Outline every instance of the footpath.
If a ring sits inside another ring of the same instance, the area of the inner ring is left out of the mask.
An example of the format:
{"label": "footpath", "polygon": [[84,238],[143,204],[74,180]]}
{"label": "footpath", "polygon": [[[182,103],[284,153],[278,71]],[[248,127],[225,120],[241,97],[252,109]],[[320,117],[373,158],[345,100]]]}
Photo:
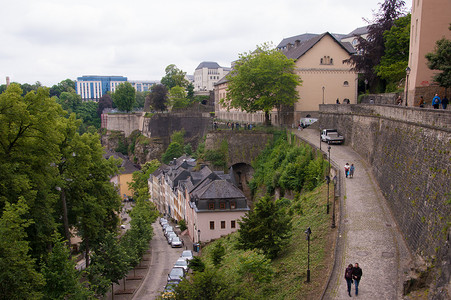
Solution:
{"label": "footpath", "polygon": [[[371,173],[370,167],[352,148],[342,145],[331,145],[330,160],[338,166],[341,177],[340,214],[337,218],[338,235],[335,264],[323,299],[349,299],[346,282],[344,278],[344,270],[350,264],[358,263],[363,272],[359,287],[358,299],[402,299],[403,277],[411,260],[411,256],[400,232],[392,216],[384,198]],[[292,130],[292,132],[315,147],[320,148],[319,131],[315,129],[305,129],[303,130]],[[345,163],[354,164],[355,170],[353,178],[346,178],[344,172]],[[327,143],[322,143],[321,150],[327,154]],[[355,298],[355,288],[353,284],[351,295]]]}

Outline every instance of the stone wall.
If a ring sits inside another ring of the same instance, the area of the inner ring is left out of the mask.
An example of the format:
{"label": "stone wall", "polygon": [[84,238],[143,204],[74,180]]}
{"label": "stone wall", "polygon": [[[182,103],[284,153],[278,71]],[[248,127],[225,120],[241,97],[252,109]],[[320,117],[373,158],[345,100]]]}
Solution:
{"label": "stone wall", "polygon": [[345,137],[345,143],[355,150],[370,163],[374,175],[411,250],[426,259],[437,257],[436,267],[442,268],[439,276],[449,276],[450,262],[449,245],[451,214],[450,194],[451,190],[451,111],[391,106],[381,106],[369,105],[321,105],[320,110],[320,128],[337,128]]}
{"label": "stone wall", "polygon": [[110,131],[120,131],[124,132],[125,136],[127,137],[135,130],[142,130],[143,113],[131,113],[127,114],[123,113],[124,114],[114,113],[116,114],[110,113],[112,114],[102,114],[102,128],[105,128]]}

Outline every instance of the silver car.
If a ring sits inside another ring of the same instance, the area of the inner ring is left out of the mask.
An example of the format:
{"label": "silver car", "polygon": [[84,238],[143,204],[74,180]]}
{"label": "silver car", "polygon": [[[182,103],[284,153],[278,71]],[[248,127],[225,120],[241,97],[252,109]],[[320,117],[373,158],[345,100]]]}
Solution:
{"label": "silver car", "polygon": [[179,247],[181,248],[183,244],[180,238],[178,237],[174,237],[171,242],[171,246],[172,248]]}
{"label": "silver car", "polygon": [[168,244],[171,244],[172,239],[175,237],[176,237],[178,236],[174,233],[170,233],[167,237]]}
{"label": "silver car", "polygon": [[193,259],[193,252],[190,250],[184,250],[181,255],[181,258],[186,259],[184,260],[189,261]]}
{"label": "silver car", "polygon": [[168,275],[167,281],[181,281],[183,278],[185,274],[185,272],[183,268],[179,267],[174,267],[170,272]]}
{"label": "silver car", "polygon": [[184,269],[185,273],[188,271],[188,262],[183,258],[179,258],[174,265],[174,267],[182,267]]}

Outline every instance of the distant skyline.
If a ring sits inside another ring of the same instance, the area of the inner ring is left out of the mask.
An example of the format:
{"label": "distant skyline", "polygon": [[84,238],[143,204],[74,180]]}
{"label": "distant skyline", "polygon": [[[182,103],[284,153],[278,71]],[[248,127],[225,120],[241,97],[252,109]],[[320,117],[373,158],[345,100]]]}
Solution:
{"label": "distant skyline", "polygon": [[[224,67],[230,67],[232,61],[237,60],[240,53],[253,50],[260,44],[271,41],[275,46],[284,38],[305,33],[321,34],[325,32],[346,34],[359,27],[368,25],[363,19],[372,20],[374,12],[378,11],[381,0],[356,1],[352,0],[320,0],[316,1],[290,0],[269,1],[243,0],[218,1],[194,0],[153,1],[131,0],[126,2],[114,0],[81,0],[77,1],[59,0],[18,0],[3,2],[0,12],[0,84],[6,84],[6,75],[13,82],[34,84],[37,80],[49,87],[67,78],[74,80],[82,75],[120,75],[132,80],[160,80],[167,65],[173,64],[191,76],[202,61],[213,61]],[[410,11],[411,1],[406,1],[405,11]]]}

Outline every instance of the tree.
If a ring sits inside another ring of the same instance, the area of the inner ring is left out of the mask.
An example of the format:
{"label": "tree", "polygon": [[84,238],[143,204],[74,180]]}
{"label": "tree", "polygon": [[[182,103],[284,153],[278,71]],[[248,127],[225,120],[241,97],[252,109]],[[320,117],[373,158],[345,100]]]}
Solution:
{"label": "tree", "polygon": [[187,92],[187,97],[190,102],[193,102],[194,100],[194,85],[191,81],[187,86],[186,90]]}
{"label": "tree", "polygon": [[114,103],[119,110],[129,112],[131,111],[135,103],[135,90],[132,85],[128,82],[124,82],[120,84],[119,84],[116,90],[112,95]]}
{"label": "tree", "polygon": [[187,107],[189,104],[188,100],[186,97],[186,93],[184,88],[180,86],[176,86],[172,88],[171,88],[169,92],[168,101],[168,106],[172,107],[172,109],[178,109]]}
{"label": "tree", "polygon": [[381,59],[379,64],[375,67],[378,76],[387,82],[386,92],[391,92],[395,91],[399,85],[401,80],[405,78],[406,74],[405,70],[408,64],[409,56],[410,26],[411,15],[409,14],[395,20],[393,25],[390,30],[383,32],[385,52]]}
{"label": "tree", "polygon": [[173,158],[177,158],[183,155],[184,151],[183,146],[180,144],[176,142],[172,142],[168,147],[164,154],[162,156],[162,162],[166,164],[168,164]]}
{"label": "tree", "polygon": [[76,112],[82,104],[82,100],[80,96],[74,92],[62,92],[57,100],[57,103],[61,105],[63,109],[69,112]]}
{"label": "tree", "polygon": [[137,91],[135,95],[135,108],[143,108],[144,106],[146,97],[149,93],[148,91],[142,92]]}
{"label": "tree", "polygon": [[161,164],[158,160],[154,159],[154,160],[147,162],[142,166],[141,170],[137,171],[132,174],[132,181],[129,186],[133,192],[134,198],[142,198],[143,200],[147,200],[149,196],[148,185],[148,179],[151,173],[158,169]]}
{"label": "tree", "polygon": [[288,239],[291,235],[291,218],[286,214],[284,209],[278,206],[269,196],[265,196],[257,202],[253,211],[247,212],[240,222],[238,221],[240,225],[238,241],[239,248],[244,249],[260,249],[267,257],[271,259],[275,258],[282,249],[284,245],[288,244]]}
{"label": "tree", "polygon": [[103,114],[104,109],[113,107],[113,101],[110,95],[111,94],[103,94],[98,103],[97,114],[100,119],[102,112]]}
{"label": "tree", "polygon": [[188,79],[187,81],[185,77],[187,73],[177,68],[175,64],[171,64],[166,67],[165,71],[166,75],[162,78],[160,82],[167,87],[168,90],[172,89],[173,87],[178,86],[186,88],[189,84]]}
{"label": "tree", "polygon": [[154,110],[156,110],[162,111],[166,110],[166,106],[168,94],[168,90],[166,86],[161,84],[157,84],[152,86],[150,94],[147,95],[146,99],[146,103],[144,107],[144,111],[149,111],[151,106]]}
{"label": "tree", "polygon": [[29,208],[26,204],[24,199],[20,198],[16,204],[5,203],[3,213],[0,219],[0,299],[39,299],[42,295],[40,290],[44,283],[42,275],[35,270],[35,260],[29,255],[30,245],[25,239],[27,235],[25,229],[31,225],[32,221],[24,218],[28,212]]}
{"label": "tree", "polygon": [[211,254],[212,256],[213,265],[217,267],[218,267],[221,265],[222,259],[225,254],[225,248],[222,244],[221,242],[217,242],[213,249]]}
{"label": "tree", "polygon": [[356,46],[356,54],[352,55],[349,59],[343,61],[351,65],[353,70],[364,74],[364,78],[368,80],[370,88],[373,87],[373,91],[379,83],[384,86],[382,90],[385,90],[385,82],[379,82],[380,80],[377,76],[375,68],[380,62],[385,53],[384,32],[390,30],[396,19],[403,14],[402,10],[406,2],[402,0],[384,0],[379,9],[379,12],[375,14],[373,22],[367,21],[367,22],[372,24],[368,26],[368,35],[366,39],[360,36],[357,37],[358,43]]}
{"label": "tree", "polygon": [[[433,80],[439,84],[442,87],[448,88],[451,87],[451,40],[445,39],[447,38],[442,38],[436,42],[435,48],[433,52],[426,54],[426,58],[428,61],[428,65],[429,69],[434,70],[439,70],[443,72],[441,72],[434,75]],[[449,28],[451,31],[451,24]]]}
{"label": "tree", "polygon": [[80,281],[80,273],[76,269],[76,262],[72,259],[70,259],[70,250],[65,245],[64,241],[60,238],[58,234],[54,234],[54,238],[55,242],[44,263],[42,263],[41,271],[45,279],[45,285],[43,289],[44,295],[44,299],[94,299],[91,291],[88,290]]}
{"label": "tree", "polygon": [[65,79],[56,85],[53,85],[50,89],[50,97],[51,97],[55,96],[59,98],[61,93],[64,92],[68,92],[70,93],[75,92],[75,83],[73,80],[69,79]]}
{"label": "tree", "polygon": [[266,124],[270,125],[270,111],[276,108],[280,110],[281,106],[285,105],[290,106],[294,105],[298,98],[296,87],[302,83],[299,76],[295,74],[295,64],[293,60],[288,58],[282,53],[266,44],[264,44],[252,52],[241,54],[233,69],[226,77],[229,81],[227,97],[221,100],[221,104],[229,108],[237,108],[249,112],[264,111],[265,115]]}

